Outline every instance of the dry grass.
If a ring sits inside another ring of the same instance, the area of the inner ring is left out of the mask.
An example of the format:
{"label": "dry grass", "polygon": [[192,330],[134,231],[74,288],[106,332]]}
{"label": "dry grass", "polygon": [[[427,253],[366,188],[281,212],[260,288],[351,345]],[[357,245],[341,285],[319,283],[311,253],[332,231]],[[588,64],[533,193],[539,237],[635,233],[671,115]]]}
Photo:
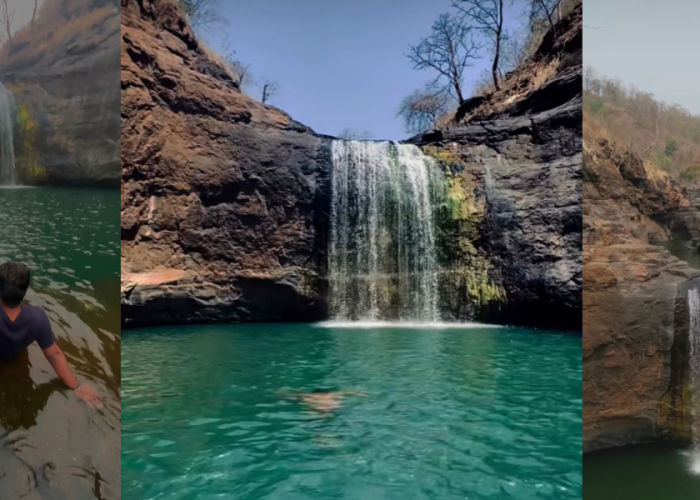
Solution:
{"label": "dry grass", "polygon": [[[459,122],[468,122],[472,120],[488,118],[504,112],[520,101],[541,88],[555,77],[559,71],[562,60],[558,57],[545,61],[536,61],[528,60],[515,71],[503,82],[499,91],[494,91],[492,84],[477,95],[486,99],[483,103],[464,115],[459,117]],[[456,112],[451,114],[452,120],[444,123],[449,123],[458,117]],[[447,118],[443,117],[441,121]]]}
{"label": "dry grass", "polygon": [[[526,98],[547,84],[559,74],[571,66],[580,67],[580,51],[582,24],[582,10],[580,0],[571,0],[566,3],[565,15],[556,27],[556,31],[550,31],[532,38],[529,42],[528,57],[513,71],[505,76],[497,92],[491,81],[486,82],[477,90],[475,97],[482,99],[472,110],[464,108],[452,114],[454,121],[465,122],[490,118],[506,111],[518,102]],[[451,123],[443,117],[439,123]]]}
{"label": "dry grass", "polygon": [[113,29],[119,27],[119,10],[117,5],[110,4],[94,9],[92,0],[52,0],[43,2],[38,13],[34,28],[29,24],[20,29],[13,38],[13,44],[11,48],[8,42],[0,49],[0,66],[11,66],[16,62],[36,61],[44,57],[57,47],[61,47],[67,41],[73,41],[83,46],[95,45],[101,42],[107,33],[99,27],[110,22],[114,23]]}
{"label": "dry grass", "polygon": [[[607,99],[603,99],[588,92],[584,92],[583,107],[583,116],[584,136],[592,138],[605,138],[634,153],[645,161],[668,173],[670,177],[683,183],[695,184],[700,182],[700,117],[696,117],[675,107],[666,108],[666,113],[660,111],[657,124],[652,118],[646,119],[632,100],[628,101],[622,99],[616,104]],[[675,150],[669,155],[666,150],[667,146],[672,140],[676,145]]]}
{"label": "dry grass", "polygon": [[210,48],[199,39],[198,38],[198,42],[200,49],[205,56],[212,61],[218,66],[222,68],[229,77],[235,82],[239,82],[239,76],[231,68],[231,67],[220,54]]}

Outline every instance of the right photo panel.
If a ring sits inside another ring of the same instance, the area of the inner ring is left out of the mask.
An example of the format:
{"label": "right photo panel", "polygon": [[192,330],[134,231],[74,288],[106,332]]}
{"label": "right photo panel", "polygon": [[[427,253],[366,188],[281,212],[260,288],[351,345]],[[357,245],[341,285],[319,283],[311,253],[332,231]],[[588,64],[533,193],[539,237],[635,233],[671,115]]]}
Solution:
{"label": "right photo panel", "polygon": [[589,499],[700,499],[700,193],[700,105],[697,69],[690,62],[697,46],[696,21],[700,15],[700,4],[685,1],[671,9],[664,2],[586,0],[584,22],[583,147],[583,404],[584,498]]}

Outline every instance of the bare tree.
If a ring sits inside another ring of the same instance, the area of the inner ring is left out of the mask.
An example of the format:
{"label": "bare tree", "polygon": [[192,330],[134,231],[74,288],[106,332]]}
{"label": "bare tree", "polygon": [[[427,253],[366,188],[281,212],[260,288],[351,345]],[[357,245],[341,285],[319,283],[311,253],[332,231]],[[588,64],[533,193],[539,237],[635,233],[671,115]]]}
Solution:
{"label": "bare tree", "polygon": [[266,79],[260,85],[262,93],[261,94],[261,102],[265,105],[271,98],[278,93],[279,88],[277,84],[270,80]]}
{"label": "bare tree", "polygon": [[243,89],[244,85],[250,83],[250,65],[242,62],[236,57],[237,51],[231,48],[231,44],[229,39],[226,39],[222,46],[223,58],[228,67],[235,73],[237,79],[237,83],[240,89]]}
{"label": "bare tree", "polygon": [[7,0],[2,0],[2,4],[0,4],[2,10],[0,13],[0,19],[4,25],[6,33],[6,38],[11,48],[13,47],[12,34],[12,30],[11,23],[12,25],[13,12],[10,11]]}
{"label": "bare tree", "polygon": [[560,5],[562,0],[532,0],[531,9],[531,18],[539,17],[546,18],[552,31],[555,31],[555,12],[557,12],[556,20],[561,19]]}
{"label": "bare tree", "polygon": [[34,5],[33,10],[31,23],[32,37],[36,36],[35,35],[35,23],[37,11],[38,4],[38,0],[34,0]]}
{"label": "bare tree", "polygon": [[516,69],[527,57],[527,37],[517,32],[515,35],[506,37],[502,40],[501,55],[499,59],[499,71],[506,74]]}
{"label": "bare tree", "polygon": [[495,89],[500,90],[498,73],[499,67],[499,59],[501,55],[501,45],[504,34],[503,27],[504,21],[503,0],[453,0],[453,6],[463,13],[469,24],[473,24],[478,29],[492,38],[494,43],[494,53],[491,71]]}
{"label": "bare tree", "polygon": [[201,28],[222,20],[217,10],[217,6],[218,0],[179,0],[180,6],[190,18],[190,21],[193,27],[197,28]]}
{"label": "bare tree", "polygon": [[433,25],[431,35],[421,40],[419,44],[411,47],[408,56],[416,70],[429,68],[435,70],[438,74],[433,83],[437,83],[443,77],[447,79],[447,85],[460,105],[464,100],[462,89],[462,82],[463,72],[466,67],[471,66],[471,61],[476,58],[480,48],[475,42],[471,34],[471,29],[459,18],[442,13]]}
{"label": "bare tree", "polygon": [[417,133],[422,132],[434,126],[438,118],[447,113],[449,97],[447,92],[443,89],[436,89],[428,87],[415,91],[403,99],[396,115],[402,118],[405,130],[410,133]]}
{"label": "bare tree", "polygon": [[227,61],[231,69],[236,75],[238,79],[237,81],[240,89],[243,89],[245,85],[249,83],[250,77],[250,64],[245,64],[238,60],[231,60]]}

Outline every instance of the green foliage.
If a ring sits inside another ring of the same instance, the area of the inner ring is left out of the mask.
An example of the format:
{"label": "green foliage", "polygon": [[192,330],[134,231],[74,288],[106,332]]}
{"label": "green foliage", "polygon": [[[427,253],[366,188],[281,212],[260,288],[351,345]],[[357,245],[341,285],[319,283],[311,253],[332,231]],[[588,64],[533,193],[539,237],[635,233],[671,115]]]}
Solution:
{"label": "green foliage", "polygon": [[20,135],[20,146],[21,148],[18,162],[20,174],[23,178],[25,182],[32,184],[40,184],[46,181],[48,177],[48,170],[40,164],[37,143],[38,124],[32,117],[27,106],[20,103],[17,107],[17,114],[16,118]]}
{"label": "green foliage", "polygon": [[674,155],[678,148],[678,144],[676,140],[673,138],[671,138],[667,140],[664,152],[666,156],[671,157]]}
{"label": "green foliage", "polygon": [[677,105],[671,105],[657,100],[653,95],[616,80],[598,76],[593,68],[586,68],[584,75],[584,120],[590,123],[592,131],[613,141],[669,173],[671,178],[683,182],[691,180],[684,172],[696,165],[700,159],[700,117]]}
{"label": "green foliage", "polygon": [[603,100],[595,96],[587,95],[584,100],[587,110],[594,114],[599,115],[603,115],[608,111]]}
{"label": "green foliage", "polygon": [[474,311],[480,311],[494,303],[504,302],[506,296],[505,291],[498,283],[498,278],[487,254],[479,245],[486,207],[486,201],[482,190],[478,187],[469,171],[469,166],[450,149],[431,146],[425,146],[423,151],[437,160],[444,174],[444,181],[435,197],[438,260],[445,271],[442,277],[443,286],[454,291],[454,300],[471,306]]}
{"label": "green foliage", "polygon": [[672,164],[671,158],[663,151],[659,151],[651,155],[650,160],[654,165],[663,170],[668,172],[671,168]]}
{"label": "green foliage", "polygon": [[682,178],[688,181],[692,181],[695,180],[700,172],[700,165],[695,165],[687,169],[682,172]]}

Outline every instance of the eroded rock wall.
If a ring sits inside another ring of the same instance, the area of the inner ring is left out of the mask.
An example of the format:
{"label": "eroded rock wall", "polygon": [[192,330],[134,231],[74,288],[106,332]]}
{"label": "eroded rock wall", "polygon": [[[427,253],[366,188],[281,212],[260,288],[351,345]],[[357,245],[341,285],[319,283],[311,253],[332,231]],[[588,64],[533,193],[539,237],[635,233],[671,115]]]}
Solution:
{"label": "eroded rock wall", "polygon": [[57,1],[43,4],[38,15],[36,35],[8,49],[0,63],[0,79],[14,93],[17,104],[15,147],[18,178],[22,183],[39,184],[95,185],[117,187],[119,183],[120,91],[118,80],[119,56],[119,2],[115,0],[86,0],[78,2]]}
{"label": "eroded rock wall", "polygon": [[327,141],[274,107],[265,106],[240,92],[234,76],[197,40],[182,14],[170,2],[132,1],[122,2],[122,298],[124,323],[130,325],[218,321],[306,321],[322,319],[327,315],[325,272],[330,181],[330,153]]}
{"label": "eroded rock wall", "polygon": [[672,236],[671,228],[678,212],[691,208],[681,191],[664,173],[630,153],[616,148],[614,144],[584,128],[584,181],[583,402],[583,423],[584,451],[588,451],[654,440],[663,437],[684,437],[682,385],[683,347],[687,341],[687,316],[679,312],[678,294],[689,281],[700,273],[670,254],[661,244]]}

